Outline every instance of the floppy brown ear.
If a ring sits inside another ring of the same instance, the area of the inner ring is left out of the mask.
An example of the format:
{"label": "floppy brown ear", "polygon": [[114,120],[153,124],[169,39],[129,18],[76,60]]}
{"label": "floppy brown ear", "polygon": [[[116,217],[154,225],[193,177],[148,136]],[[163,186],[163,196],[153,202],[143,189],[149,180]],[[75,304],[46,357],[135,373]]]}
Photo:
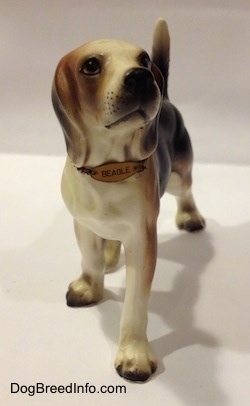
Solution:
{"label": "floppy brown ear", "polygon": [[[149,124],[142,139],[142,143],[141,145],[143,153],[144,151],[145,157],[146,157],[154,152],[158,144],[158,127],[159,115],[161,110],[161,106],[162,100],[161,101],[157,115],[153,121]],[[160,71],[157,66],[153,63],[152,62],[151,69],[162,96],[164,92],[164,80],[162,75]]]}
{"label": "floppy brown ear", "polygon": [[157,84],[159,88],[162,95],[163,95],[164,89],[164,80],[162,75],[160,71],[156,65],[156,64],[152,62],[151,69],[152,72],[155,78]]}
{"label": "floppy brown ear", "polygon": [[73,76],[73,72],[63,59],[58,65],[55,75],[52,87],[52,102],[54,110],[62,128],[64,134],[66,145],[68,155],[75,164],[79,163],[82,164],[83,156],[86,151],[86,141],[84,137],[84,132],[81,123],[82,123],[81,116],[82,113],[78,95],[77,82]]}

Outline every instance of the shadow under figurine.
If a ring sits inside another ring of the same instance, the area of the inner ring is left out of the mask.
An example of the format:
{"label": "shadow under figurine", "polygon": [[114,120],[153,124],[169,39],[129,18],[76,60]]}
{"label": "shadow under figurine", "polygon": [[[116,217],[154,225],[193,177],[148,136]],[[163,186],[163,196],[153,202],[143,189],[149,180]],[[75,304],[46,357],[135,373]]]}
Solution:
{"label": "shadow under figurine", "polygon": [[195,204],[191,191],[192,175],[192,146],[180,113],[169,101],[167,84],[168,78],[170,40],[166,22],[160,18],[156,23],[153,40],[152,58],[140,47],[123,41],[107,39],[102,39],[87,43],[63,57],[57,67],[53,84],[52,96],[54,109],[64,132],[68,155],[62,179],[62,197],[74,220],[75,233],[82,256],[82,275],[70,284],[67,294],[67,305],[72,306],[85,306],[99,301],[103,294],[105,269],[113,267],[118,263],[121,243],[124,247],[126,267],[126,292],[121,320],[119,346],[115,361],[115,368],[122,377],[135,381],[146,381],[157,368],[157,362],[146,335],[148,301],[157,258],[157,220],[159,209],[160,197],[166,190],[176,196],[178,206],[176,220],[177,227],[191,232],[205,228],[205,222]]}

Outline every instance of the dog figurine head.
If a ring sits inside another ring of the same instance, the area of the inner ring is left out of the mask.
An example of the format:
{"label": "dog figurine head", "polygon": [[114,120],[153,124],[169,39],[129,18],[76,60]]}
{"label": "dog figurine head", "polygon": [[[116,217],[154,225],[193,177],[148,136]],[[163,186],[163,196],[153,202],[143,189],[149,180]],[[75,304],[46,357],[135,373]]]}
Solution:
{"label": "dog figurine head", "polygon": [[[145,159],[154,152],[157,145],[157,115],[160,109],[164,84],[164,79],[153,58],[157,59],[157,50],[151,61],[147,52],[138,46],[123,41],[106,39],[100,39],[86,44],[71,52],[62,58],[57,67],[53,84],[52,97],[54,108],[64,132],[68,155],[73,163],[77,166],[85,165],[92,166],[99,165],[104,162],[135,160]],[[158,23],[158,27],[155,31],[155,36],[158,44],[164,22]],[[168,33],[166,27],[164,47],[168,49]],[[167,55],[166,51],[160,54]],[[153,55],[155,46],[153,43]]]}

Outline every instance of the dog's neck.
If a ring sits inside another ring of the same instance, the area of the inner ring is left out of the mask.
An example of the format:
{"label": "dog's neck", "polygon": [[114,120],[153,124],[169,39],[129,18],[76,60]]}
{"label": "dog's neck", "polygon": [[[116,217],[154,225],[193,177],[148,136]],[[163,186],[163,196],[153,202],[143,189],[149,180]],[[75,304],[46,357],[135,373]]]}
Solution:
{"label": "dog's neck", "polygon": [[143,139],[146,129],[143,127],[130,132],[110,130],[106,129],[99,132],[97,128],[94,134],[90,133],[86,136],[80,137],[77,148],[77,156],[73,156],[69,153],[72,163],[78,168],[86,167],[92,169],[98,166],[111,163],[132,162],[139,162],[145,160],[152,153],[142,148]]}
{"label": "dog's neck", "polygon": [[85,154],[81,164],[73,162],[76,169],[80,174],[89,176],[96,180],[103,182],[117,182],[127,179],[140,172],[144,171],[147,167],[147,158],[152,154],[147,152],[142,147],[142,141],[146,131],[147,131],[147,126],[134,130],[130,133],[124,129],[122,133],[121,129],[118,131],[105,129],[107,130],[99,132],[97,130],[94,135],[89,134],[86,138],[88,141],[84,149]]}

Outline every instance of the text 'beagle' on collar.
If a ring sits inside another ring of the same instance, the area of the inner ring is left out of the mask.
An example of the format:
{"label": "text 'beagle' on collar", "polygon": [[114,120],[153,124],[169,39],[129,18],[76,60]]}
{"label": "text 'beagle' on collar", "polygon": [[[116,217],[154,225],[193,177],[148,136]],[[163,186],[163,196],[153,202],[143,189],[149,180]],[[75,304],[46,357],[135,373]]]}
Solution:
{"label": "text 'beagle' on collar", "polygon": [[137,173],[145,170],[146,168],[145,163],[147,159],[140,161],[136,162],[132,161],[128,162],[117,162],[105,164],[93,168],[83,167],[77,168],[77,170],[84,174],[90,175],[93,179],[104,182],[118,182],[126,179],[132,176]]}

